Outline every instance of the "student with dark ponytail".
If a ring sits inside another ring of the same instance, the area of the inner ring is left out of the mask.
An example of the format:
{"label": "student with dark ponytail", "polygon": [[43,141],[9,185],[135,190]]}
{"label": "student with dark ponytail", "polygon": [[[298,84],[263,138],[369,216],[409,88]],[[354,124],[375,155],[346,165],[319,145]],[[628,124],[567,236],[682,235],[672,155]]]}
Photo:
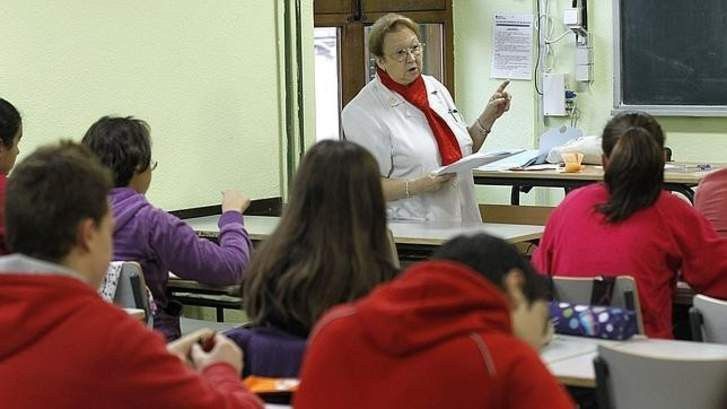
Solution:
{"label": "student with dark ponytail", "polygon": [[636,278],[646,333],[651,337],[672,338],[672,300],[678,273],[698,292],[719,298],[727,299],[727,240],[719,237],[710,223],[686,202],[663,189],[665,136],[658,122],[648,114],[640,112],[625,112],[617,115],[609,121],[602,134],[604,183],[593,184],[571,192],[551,215],[540,245],[533,257],[533,263],[541,272],[555,275],[577,277],[630,275]]}
{"label": "student with dark ponytail", "polygon": [[8,253],[5,241],[5,218],[4,214],[5,194],[5,188],[7,175],[14,165],[19,152],[18,145],[22,135],[22,124],[21,117],[17,109],[9,102],[0,97],[0,256]]}

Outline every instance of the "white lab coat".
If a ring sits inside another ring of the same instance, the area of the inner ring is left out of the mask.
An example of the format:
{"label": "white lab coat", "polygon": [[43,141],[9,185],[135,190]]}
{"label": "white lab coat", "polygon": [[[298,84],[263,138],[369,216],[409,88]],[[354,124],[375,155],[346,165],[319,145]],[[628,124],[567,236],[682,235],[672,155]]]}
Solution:
{"label": "white lab coat", "polygon": [[[342,113],[342,126],[346,139],[360,144],[370,151],[377,160],[381,176],[393,179],[414,179],[428,174],[441,166],[441,159],[435,138],[423,113],[397,93],[386,88],[377,76],[362,89],[356,97],[347,104]],[[390,220],[411,220],[459,223],[482,222],[474,194],[474,184],[471,172],[457,174],[456,179],[435,192],[425,193],[387,203],[387,215]],[[472,153],[472,141],[463,118],[458,112],[446,87],[432,77],[423,75],[430,106],[447,124],[455,135],[464,157]]]}

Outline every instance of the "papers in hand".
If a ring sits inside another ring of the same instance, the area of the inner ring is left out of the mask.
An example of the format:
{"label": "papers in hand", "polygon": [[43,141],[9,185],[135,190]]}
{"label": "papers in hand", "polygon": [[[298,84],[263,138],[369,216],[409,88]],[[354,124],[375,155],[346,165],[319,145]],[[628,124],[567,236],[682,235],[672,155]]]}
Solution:
{"label": "papers in hand", "polygon": [[521,167],[532,162],[536,158],[540,156],[540,153],[538,149],[524,150],[520,149],[518,153],[482,166],[477,169],[484,171],[491,171],[504,170],[512,168]]}
{"label": "papers in hand", "polygon": [[431,172],[432,175],[437,176],[452,173],[457,173],[469,171],[475,168],[515,155],[524,151],[524,149],[516,149],[512,150],[502,150],[485,153],[478,152],[464,157],[457,161],[449,165],[441,167]]}

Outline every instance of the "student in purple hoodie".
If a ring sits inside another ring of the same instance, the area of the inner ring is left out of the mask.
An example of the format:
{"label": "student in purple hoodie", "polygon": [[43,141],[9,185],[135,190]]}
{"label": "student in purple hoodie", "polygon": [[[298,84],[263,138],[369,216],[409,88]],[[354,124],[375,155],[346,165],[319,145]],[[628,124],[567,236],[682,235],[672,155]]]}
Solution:
{"label": "student in purple hoodie", "polygon": [[179,317],[182,306],[168,299],[166,293],[169,271],[180,277],[214,285],[230,285],[239,283],[248,263],[252,246],[247,232],[244,227],[242,214],[249,205],[250,200],[236,190],[223,191],[222,212],[218,223],[220,230],[219,245],[207,240],[198,238],[193,229],[181,220],[150,204],[144,196],[150,184],[152,171],[156,168],[157,162],[151,160],[151,147],[149,127],[144,121],[131,117],[113,117],[105,116],[92,125],[83,137],[83,143],[96,153],[103,164],[112,170],[115,188],[111,191],[110,198],[115,225],[113,234],[114,246],[113,260],[131,260],[139,262],[157,307],[153,320],[155,329],[161,331],[169,341],[180,337]]}

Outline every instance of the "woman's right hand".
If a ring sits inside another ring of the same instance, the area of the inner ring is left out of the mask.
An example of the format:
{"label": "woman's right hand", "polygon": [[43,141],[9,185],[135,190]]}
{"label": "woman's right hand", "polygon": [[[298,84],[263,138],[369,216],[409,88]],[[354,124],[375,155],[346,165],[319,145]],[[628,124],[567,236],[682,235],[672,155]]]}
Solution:
{"label": "woman's right hand", "polygon": [[222,202],[222,212],[224,213],[228,211],[234,211],[242,213],[249,207],[250,203],[250,199],[242,194],[240,191],[234,189],[230,189],[222,192],[223,197]]}
{"label": "woman's right hand", "polygon": [[224,335],[217,333],[214,339],[214,345],[209,352],[205,352],[198,343],[194,343],[191,348],[190,358],[192,367],[197,371],[202,372],[207,367],[221,362],[229,364],[235,369],[237,373],[242,373],[243,363],[243,354],[241,350],[237,345]]}
{"label": "woman's right hand", "polygon": [[410,182],[410,195],[414,195],[422,193],[438,191],[449,182],[456,178],[456,173],[446,174],[437,176],[431,175],[426,175]]}

